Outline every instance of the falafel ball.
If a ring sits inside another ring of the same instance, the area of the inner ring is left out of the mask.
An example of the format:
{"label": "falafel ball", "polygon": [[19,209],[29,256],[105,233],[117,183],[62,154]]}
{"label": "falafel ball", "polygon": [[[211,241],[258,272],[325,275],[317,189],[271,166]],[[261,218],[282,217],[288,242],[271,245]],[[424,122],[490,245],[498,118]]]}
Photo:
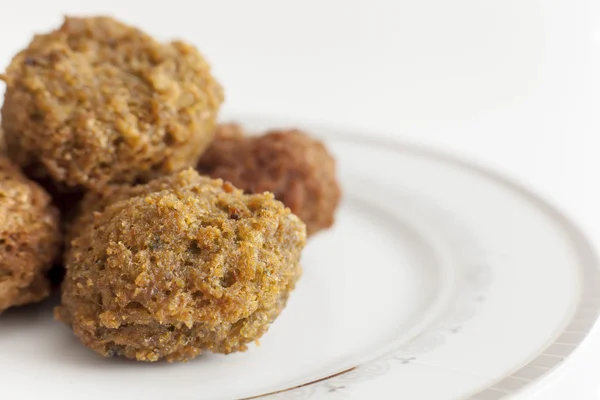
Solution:
{"label": "falafel ball", "polygon": [[45,275],[58,257],[62,241],[60,231],[58,210],[53,206],[49,195],[35,183],[27,179],[6,157],[0,157],[0,312],[12,306],[17,306],[40,301],[49,295],[49,283]]}
{"label": "falafel ball", "polygon": [[200,173],[227,181],[249,193],[271,192],[305,223],[309,236],[334,224],[334,215],[340,199],[341,193],[336,177],[335,161],[321,142],[298,130],[272,130],[261,136],[246,136],[238,124],[224,124],[217,127],[215,140],[199,161],[197,168]]}
{"label": "falafel ball", "polygon": [[2,113],[2,120],[8,152],[13,160],[37,178],[47,176],[70,187],[99,190],[108,183],[130,183],[141,181],[194,165],[212,139],[216,115],[223,98],[222,88],[212,76],[208,64],[194,47],[178,41],[162,44],[141,31],[108,17],[74,18],[67,17],[60,28],[47,34],[35,36],[29,46],[16,55],[2,77],[7,86]]}
{"label": "falafel ball", "polygon": [[305,225],[270,194],[246,195],[228,183],[199,176],[192,168],[142,186],[114,189],[115,197],[90,215],[83,213],[78,221],[84,225],[72,242],[66,258],[67,275],[63,284],[62,303],[55,313],[58,319],[72,326],[75,334],[87,346],[104,356],[121,356],[142,361],[188,361],[204,351],[227,353],[246,350],[248,343],[261,337],[281,311],[301,272],[299,263],[300,253],[305,243]]}

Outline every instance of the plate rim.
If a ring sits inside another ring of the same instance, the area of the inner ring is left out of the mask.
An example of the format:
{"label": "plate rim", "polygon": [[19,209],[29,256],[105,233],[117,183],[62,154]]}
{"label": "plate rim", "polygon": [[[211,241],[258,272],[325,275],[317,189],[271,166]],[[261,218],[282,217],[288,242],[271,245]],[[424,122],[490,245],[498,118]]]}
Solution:
{"label": "plate rim", "polygon": [[[591,242],[580,227],[561,209],[518,181],[503,175],[491,168],[457,154],[432,146],[409,141],[375,131],[371,133],[366,128],[351,128],[336,124],[317,123],[299,119],[284,119],[280,117],[258,114],[252,115],[233,113],[220,120],[238,123],[243,127],[247,125],[263,125],[267,123],[275,129],[292,127],[310,132],[313,137],[326,141],[330,139],[388,149],[397,152],[407,153],[434,160],[474,173],[509,190],[531,203],[556,224],[559,229],[565,233],[576,254],[583,283],[581,292],[572,314],[562,328],[553,333],[553,337],[540,348],[532,358],[520,364],[485,387],[477,390],[464,398],[471,400],[493,400],[516,394],[539,383],[550,375],[555,373],[582,343],[586,340],[597,324],[600,316],[600,289],[597,289],[600,282],[600,260]],[[240,399],[245,400],[264,398],[319,384],[353,371],[362,365],[356,366],[306,383],[283,389]],[[541,357],[550,357],[553,361],[544,369],[539,369],[540,373],[532,379],[524,378],[521,373],[533,365]],[[582,335],[568,341],[558,340],[565,332],[576,330],[570,328],[574,323],[586,325],[576,331]],[[551,347],[556,344],[571,346],[563,355],[552,354]]]}

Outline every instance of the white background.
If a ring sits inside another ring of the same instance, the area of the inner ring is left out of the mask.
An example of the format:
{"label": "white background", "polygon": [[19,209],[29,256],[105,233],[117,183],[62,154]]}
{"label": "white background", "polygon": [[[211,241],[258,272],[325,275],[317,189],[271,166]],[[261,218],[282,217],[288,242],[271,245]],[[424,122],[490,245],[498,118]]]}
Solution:
{"label": "white background", "polygon": [[[43,32],[58,25],[63,14],[109,13],[162,38],[183,38],[197,45],[211,62],[226,91],[225,114],[271,115],[305,121],[334,124],[442,148],[491,167],[522,182],[567,212],[586,232],[597,246],[600,241],[600,140],[600,2],[580,0],[490,0],[288,1],[276,0],[178,1],[156,2],[118,1],[3,1],[0,13],[0,64],[6,65],[13,54],[27,43],[34,31]],[[535,397],[541,399],[600,399],[597,372],[600,368],[600,331],[595,334]]]}

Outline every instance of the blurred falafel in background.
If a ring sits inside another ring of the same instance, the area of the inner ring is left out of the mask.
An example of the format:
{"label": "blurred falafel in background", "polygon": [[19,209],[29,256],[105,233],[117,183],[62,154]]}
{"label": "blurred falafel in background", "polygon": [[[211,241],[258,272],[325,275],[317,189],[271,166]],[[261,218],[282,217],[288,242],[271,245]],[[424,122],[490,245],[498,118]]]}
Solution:
{"label": "blurred falafel in background", "polygon": [[248,193],[271,192],[307,225],[307,234],[312,235],[331,226],[334,222],[335,213],[341,197],[341,192],[336,176],[335,160],[321,141],[311,138],[308,134],[298,130],[271,130],[260,136],[246,135],[239,124],[222,124],[217,127],[214,141],[201,158],[197,166],[198,171],[202,174],[228,181]]}

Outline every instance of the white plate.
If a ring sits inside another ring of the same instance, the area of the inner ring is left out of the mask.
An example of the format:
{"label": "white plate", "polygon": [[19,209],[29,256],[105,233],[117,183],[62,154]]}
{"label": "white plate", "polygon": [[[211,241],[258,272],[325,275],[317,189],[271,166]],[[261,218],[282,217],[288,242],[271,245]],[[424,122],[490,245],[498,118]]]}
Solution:
{"label": "white plate", "polygon": [[[0,317],[0,378],[4,398],[51,398],[89,400],[128,397],[146,399],[232,399],[265,398],[288,399],[498,399],[540,380],[574,350],[589,331],[597,318],[600,301],[598,264],[585,239],[560,213],[526,190],[494,174],[442,154],[375,138],[370,132],[355,135],[344,130],[306,126],[307,130],[324,138],[337,159],[344,195],[335,228],[312,239],[303,254],[304,275],[284,312],[261,341],[261,345],[239,355],[206,355],[186,364],[147,364],[102,358],[80,345],[67,328],[52,320],[50,304],[9,311]],[[245,121],[250,128],[260,130],[282,125],[278,120]]]}

